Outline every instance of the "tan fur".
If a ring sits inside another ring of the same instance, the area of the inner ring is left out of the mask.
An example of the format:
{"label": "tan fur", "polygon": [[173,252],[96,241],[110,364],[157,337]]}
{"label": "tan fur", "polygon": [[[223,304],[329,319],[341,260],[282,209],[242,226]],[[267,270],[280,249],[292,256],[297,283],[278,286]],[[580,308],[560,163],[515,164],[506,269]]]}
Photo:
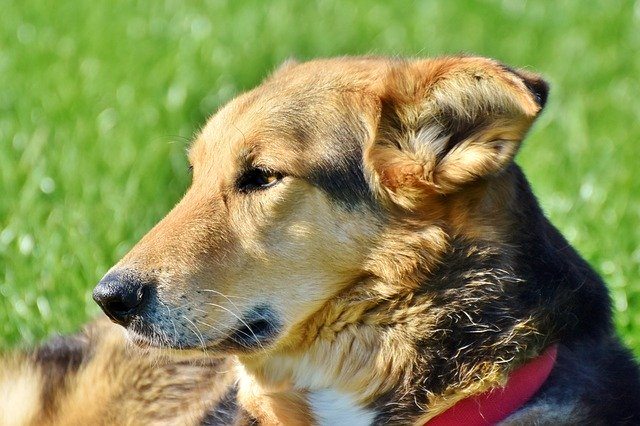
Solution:
{"label": "tan fur", "polygon": [[306,398],[305,392],[291,392],[285,385],[278,389],[270,388],[266,389],[260,386],[257,382],[253,380],[251,375],[247,373],[243,365],[239,364],[236,368],[239,386],[238,401],[244,409],[248,410],[252,415],[262,425],[275,425],[282,424],[299,426],[313,424],[315,420],[309,408]]}
{"label": "tan fur", "polygon": [[[540,335],[542,319],[520,318],[484,348],[491,356],[481,359],[465,357],[461,347],[446,360],[455,374],[430,388],[421,388],[444,354],[425,350],[425,342],[441,342],[450,325],[464,320],[474,324],[474,312],[461,300],[457,310],[439,300],[439,287],[456,284],[435,276],[456,254],[464,261],[500,257],[500,266],[471,272],[463,277],[473,305],[473,290],[492,280],[513,288],[521,284],[499,268],[509,269],[512,252],[507,242],[516,224],[511,208],[516,206],[516,179],[510,166],[522,140],[542,107],[529,87],[542,83],[537,75],[508,69],[491,59],[467,57],[409,61],[378,58],[344,58],[285,64],[259,87],[236,98],[209,120],[188,152],[194,181],[182,200],[111,271],[124,272],[153,287],[153,297],[139,318],[148,328],[129,327],[128,337],[142,346],[158,346],[179,357],[183,354],[232,357],[216,367],[131,356],[122,336],[104,325],[96,325],[94,357],[72,375],[49,409],[27,407],[24,413],[36,424],[132,424],[141,418],[155,424],[195,424],[235,378],[238,382],[238,401],[247,413],[264,425],[319,423],[319,413],[314,413],[311,394],[328,389],[338,395],[346,395],[365,411],[392,395],[387,404],[404,404],[409,412],[403,422],[421,424],[464,398],[503,384],[511,370],[540,352],[548,342]],[[247,348],[229,346],[229,338],[256,306],[268,307],[278,325],[275,339]],[[267,189],[247,192],[238,187],[248,169],[275,171],[283,178]],[[43,374],[27,372],[19,388],[37,390]],[[457,247],[458,240],[484,243]],[[506,347],[508,359],[494,359]]]}
{"label": "tan fur", "polygon": [[39,374],[33,368],[30,364],[24,362],[24,357],[13,356],[5,360],[0,367],[0,425],[7,426],[15,426],[33,424],[40,410],[41,382]]}
{"label": "tan fur", "polygon": [[[167,305],[199,304],[200,308],[180,333],[181,338],[195,328],[199,344],[215,354],[217,342],[235,326],[236,318],[258,301],[277,307],[285,331],[273,347],[238,356],[242,369],[239,398],[244,407],[264,424],[311,422],[304,392],[329,387],[353,395],[363,406],[409,381],[417,365],[416,340],[438,332],[432,328],[438,319],[430,296],[415,296],[413,291],[438,265],[452,235],[483,236],[499,245],[512,226],[508,217],[495,217],[496,206],[511,202],[512,188],[502,175],[540,109],[524,81],[539,79],[530,73],[517,74],[486,58],[457,57],[404,62],[381,59],[338,59],[285,65],[260,87],[241,96],[218,112],[202,131],[188,154],[193,168],[193,184],[186,196],[113,270],[129,270],[156,278],[158,297]],[[347,120],[343,126],[362,126],[365,173],[378,201],[395,219],[382,221],[366,209],[340,210],[322,191],[302,178],[316,160],[326,155],[322,143],[339,120]],[[424,395],[418,403],[429,413],[419,422],[431,417],[462,398],[503,383],[510,366],[488,363],[460,367],[462,380],[440,395]],[[239,194],[233,185],[244,167],[259,167],[284,173],[283,183],[263,193]],[[461,138],[453,149],[447,151],[447,140]],[[288,105],[301,102],[305,106],[288,110]],[[309,129],[303,123],[318,123]]]}
{"label": "tan fur", "polygon": [[[382,99],[382,112],[377,138],[368,148],[367,154],[375,173],[394,202],[416,209],[415,203],[425,199],[422,193],[451,193],[478,177],[498,173],[513,158],[525,133],[540,109],[530,96],[522,80],[506,72],[493,62],[477,58],[448,58],[441,60],[426,60],[391,68]],[[459,119],[477,124],[490,123],[489,127],[478,126],[451,152],[442,158],[445,143],[449,136],[442,120],[446,115],[446,121]],[[404,126],[400,129],[394,122],[400,120]],[[402,150],[396,148],[399,143]]]}
{"label": "tan fur", "polygon": [[43,382],[51,377],[50,366],[29,360],[24,354],[12,362],[6,360],[2,363],[3,369],[0,373],[0,411],[6,418],[0,417],[0,425],[78,425],[82,424],[103,425],[153,424],[157,425],[198,424],[208,408],[219,399],[232,379],[231,364],[219,363],[213,366],[212,361],[195,358],[192,363],[174,361],[160,354],[143,353],[126,342],[122,330],[104,319],[89,326],[84,336],[87,340],[87,358],[77,370],[66,374],[63,380],[51,389],[52,405],[43,406]]}

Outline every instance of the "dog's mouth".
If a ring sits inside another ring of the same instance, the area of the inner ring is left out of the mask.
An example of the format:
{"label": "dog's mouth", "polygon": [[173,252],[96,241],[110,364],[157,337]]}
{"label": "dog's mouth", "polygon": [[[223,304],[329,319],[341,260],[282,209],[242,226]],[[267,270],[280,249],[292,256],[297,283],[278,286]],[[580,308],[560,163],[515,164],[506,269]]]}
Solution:
{"label": "dog's mouth", "polygon": [[217,344],[225,347],[249,350],[247,349],[263,348],[273,342],[280,333],[282,326],[277,316],[269,306],[261,305],[248,312],[240,322],[236,328]]}
{"label": "dog's mouth", "polygon": [[277,314],[267,305],[259,305],[238,318],[237,324],[228,332],[222,336],[205,342],[200,335],[188,340],[184,341],[168,332],[159,331],[153,324],[146,323],[140,320],[132,323],[128,330],[127,334],[130,341],[137,346],[144,349],[152,348],[190,351],[197,350],[214,353],[243,352],[265,349],[273,343],[282,330],[282,324]]}

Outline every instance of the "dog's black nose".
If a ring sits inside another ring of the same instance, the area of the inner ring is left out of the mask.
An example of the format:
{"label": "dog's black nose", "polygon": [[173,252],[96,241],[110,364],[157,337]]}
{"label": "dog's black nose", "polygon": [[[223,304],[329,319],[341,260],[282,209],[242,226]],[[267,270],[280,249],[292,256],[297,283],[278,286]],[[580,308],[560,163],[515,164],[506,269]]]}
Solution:
{"label": "dog's black nose", "polygon": [[123,326],[127,326],[133,317],[140,309],[147,294],[147,286],[140,280],[129,274],[122,274],[115,272],[111,272],[104,277],[95,288],[93,292],[93,298],[107,315],[111,320]]}

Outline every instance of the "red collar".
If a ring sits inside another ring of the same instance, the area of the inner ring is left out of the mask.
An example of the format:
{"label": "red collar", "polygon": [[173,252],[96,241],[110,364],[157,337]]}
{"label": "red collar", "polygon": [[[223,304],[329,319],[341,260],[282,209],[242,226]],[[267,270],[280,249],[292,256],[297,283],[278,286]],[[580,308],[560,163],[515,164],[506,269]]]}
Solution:
{"label": "red collar", "polygon": [[505,386],[501,388],[495,388],[481,394],[464,399],[446,411],[427,422],[425,426],[450,426],[454,425],[479,426],[494,425],[508,417],[533,397],[547,379],[555,363],[557,354],[557,345],[552,345],[541,355],[511,373]]}

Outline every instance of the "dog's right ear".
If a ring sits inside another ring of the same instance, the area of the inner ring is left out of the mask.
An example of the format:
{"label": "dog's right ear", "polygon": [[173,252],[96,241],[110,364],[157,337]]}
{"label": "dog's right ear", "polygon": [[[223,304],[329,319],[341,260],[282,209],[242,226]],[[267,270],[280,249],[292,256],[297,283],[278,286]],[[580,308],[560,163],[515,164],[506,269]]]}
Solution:
{"label": "dog's right ear", "polygon": [[365,167],[372,182],[381,196],[409,209],[419,208],[422,201],[433,195],[446,195],[460,190],[470,183],[499,173],[507,167],[516,153],[523,138],[546,101],[548,86],[539,76],[523,71],[515,71],[489,59],[481,58],[459,57],[394,64],[378,90],[380,94],[380,111],[375,136],[365,148]]}

